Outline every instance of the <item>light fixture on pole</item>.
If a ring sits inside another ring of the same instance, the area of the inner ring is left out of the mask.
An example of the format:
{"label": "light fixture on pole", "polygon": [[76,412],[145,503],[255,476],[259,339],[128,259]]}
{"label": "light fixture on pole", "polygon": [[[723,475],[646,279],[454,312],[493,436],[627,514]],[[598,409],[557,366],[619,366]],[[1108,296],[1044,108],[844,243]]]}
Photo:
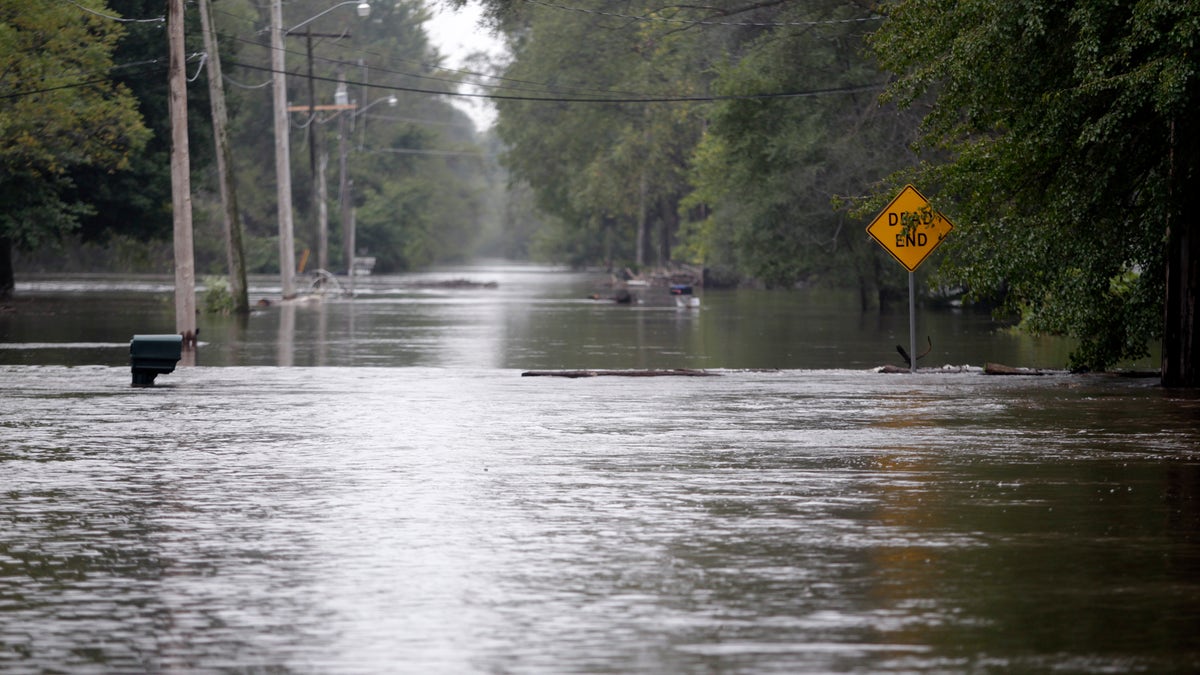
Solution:
{"label": "light fixture on pole", "polygon": [[[350,204],[350,182],[348,176],[347,118],[356,118],[375,105],[386,101],[390,107],[396,107],[398,98],[393,94],[374,101],[349,115],[339,115],[339,156],[340,177],[339,196],[347,270],[350,293],[353,297],[355,289],[356,226],[354,213]],[[347,105],[349,101],[344,81],[339,83],[335,96],[335,105]]]}
{"label": "light fixture on pole", "polygon": [[290,145],[287,112],[286,74],[284,40],[285,35],[338,8],[349,5],[355,5],[358,16],[364,18],[370,14],[369,2],[342,2],[286,30],[283,28],[281,0],[272,0],[270,13],[271,25],[271,56],[273,79],[273,102],[277,188],[280,264],[282,295],[285,300],[296,296],[294,277],[296,264],[293,236],[294,231],[290,163]]}

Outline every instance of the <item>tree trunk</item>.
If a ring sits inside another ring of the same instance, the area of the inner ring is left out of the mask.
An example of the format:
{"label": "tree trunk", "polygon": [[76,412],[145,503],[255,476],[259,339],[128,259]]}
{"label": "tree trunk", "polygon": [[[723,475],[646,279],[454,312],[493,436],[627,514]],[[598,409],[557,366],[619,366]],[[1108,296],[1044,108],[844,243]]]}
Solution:
{"label": "tree trunk", "polygon": [[639,185],[639,199],[638,208],[636,241],[635,262],[640,273],[645,264],[645,245],[647,238],[647,216],[646,212],[647,184],[647,178],[644,168],[640,174]]}
{"label": "tree trunk", "polygon": [[0,301],[7,300],[11,298],[14,292],[15,286],[14,272],[12,261],[12,248],[11,241],[6,237],[0,236]]}
{"label": "tree trunk", "polygon": [[1173,208],[1168,226],[1166,246],[1166,272],[1161,381],[1167,387],[1200,387],[1200,332],[1197,328],[1200,297],[1200,232],[1197,226],[1197,210],[1200,206],[1200,161],[1197,154],[1197,136],[1187,121],[1178,121],[1172,125],[1171,174]]}
{"label": "tree trunk", "polygon": [[248,314],[249,308],[242,225],[239,212],[235,181],[233,179],[232,156],[227,136],[228,116],[224,93],[221,64],[211,16],[211,6],[207,0],[200,0],[199,8],[205,47],[209,54],[207,70],[208,74],[219,188],[223,209],[223,223],[231,293],[234,303],[234,311],[238,314]]}
{"label": "tree trunk", "polygon": [[1200,387],[1200,334],[1197,328],[1197,305],[1200,300],[1200,234],[1196,230],[1193,211],[1184,211],[1181,218],[1172,223],[1167,238],[1166,288],[1162,370],[1162,385],[1169,387]]}
{"label": "tree trunk", "polygon": [[670,265],[672,258],[673,241],[679,227],[678,204],[672,200],[661,200],[659,212],[661,225],[660,233],[659,266],[666,267]]}

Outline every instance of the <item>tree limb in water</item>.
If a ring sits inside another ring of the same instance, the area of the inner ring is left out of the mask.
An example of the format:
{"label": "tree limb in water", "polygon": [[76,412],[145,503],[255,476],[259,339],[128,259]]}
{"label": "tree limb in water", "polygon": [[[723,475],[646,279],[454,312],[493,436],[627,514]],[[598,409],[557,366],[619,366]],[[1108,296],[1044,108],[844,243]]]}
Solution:
{"label": "tree limb in water", "polygon": [[527,371],[522,373],[522,377],[553,377],[576,378],[605,376],[636,377],[683,376],[691,377],[714,376],[719,374],[703,370],[687,369],[669,369],[667,370],[577,370]]}

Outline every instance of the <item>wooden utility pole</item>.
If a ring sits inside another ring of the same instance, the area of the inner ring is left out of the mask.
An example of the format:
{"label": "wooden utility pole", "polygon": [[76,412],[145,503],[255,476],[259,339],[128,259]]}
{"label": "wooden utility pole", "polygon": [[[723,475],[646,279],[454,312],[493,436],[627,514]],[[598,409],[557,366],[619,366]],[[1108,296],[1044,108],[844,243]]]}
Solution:
{"label": "wooden utility pole", "polygon": [[242,228],[232,168],[232,157],[228,142],[227,129],[228,119],[217,40],[212,25],[211,6],[208,0],[198,0],[205,48],[208,56],[207,64],[220,197],[223,205],[223,221],[231,292],[236,313],[245,314],[249,312],[248,294]]}
{"label": "wooden utility pole", "polygon": [[290,169],[290,155],[287,104],[284,40],[285,29],[282,24],[281,0],[272,0],[270,5],[271,31],[271,59],[273,78],[275,157],[277,187],[280,266],[282,293],[283,299],[290,299],[296,296],[294,276],[296,266],[293,233],[292,191]]}
{"label": "wooden utility pole", "polygon": [[183,0],[169,0],[168,23],[169,59],[169,114],[172,132],[172,140],[170,156],[174,234],[176,329],[183,337],[184,351],[194,351],[196,344],[196,309],[192,220],[189,169],[189,154],[187,128],[185,57],[184,44],[184,13]]}
{"label": "wooden utility pole", "polygon": [[[338,196],[343,240],[343,244],[348,280],[353,291],[354,277],[353,263],[356,244],[352,208],[350,201],[350,185],[348,170],[349,114],[339,114],[338,125],[339,176],[339,189]],[[339,84],[339,90],[344,90],[345,82],[344,74],[339,70],[338,76]]]}
{"label": "wooden utility pole", "polygon": [[[316,126],[315,111],[316,102],[313,49],[312,39],[314,35],[311,29],[306,29],[306,47],[308,64],[309,114],[307,128],[310,159],[310,168],[313,180],[312,194],[314,201],[313,213],[316,220],[316,230],[318,257],[318,269],[328,271],[328,232],[327,187],[325,181],[325,165],[327,161]],[[333,36],[318,34],[324,37],[342,37],[337,35]]]}

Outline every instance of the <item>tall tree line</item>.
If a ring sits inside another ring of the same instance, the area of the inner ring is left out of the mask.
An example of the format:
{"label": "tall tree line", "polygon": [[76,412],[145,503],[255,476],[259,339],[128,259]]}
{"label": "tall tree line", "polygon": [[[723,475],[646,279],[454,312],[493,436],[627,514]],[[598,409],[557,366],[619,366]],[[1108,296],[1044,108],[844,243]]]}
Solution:
{"label": "tall tree line", "polygon": [[514,59],[504,74],[538,89],[531,96],[555,100],[502,102],[499,132],[509,145],[506,163],[558,223],[551,243],[565,256],[593,262],[615,255],[628,261],[642,249],[645,226],[663,231],[657,260],[690,260],[776,285],[822,280],[859,286],[865,306],[896,292],[903,278],[863,236],[862,226],[907,181],[917,182],[960,227],[934,261],[942,262],[933,282],[997,304],[1031,331],[1073,336],[1080,341],[1070,365],[1098,370],[1147,354],[1150,343],[1162,339],[1164,383],[1200,384],[1197,296],[1200,290],[1200,238],[1196,226],[1198,80],[1194,44],[1200,33],[1200,1],[1086,0],[1066,2],[774,0],[695,6],[636,0],[486,0],[493,22],[509,39]]}
{"label": "tall tree line", "polygon": [[677,6],[650,1],[498,2],[489,5],[496,23],[508,37],[514,58],[503,74],[509,81],[526,83],[524,100],[501,100],[498,134],[507,144],[506,164],[516,177],[531,186],[541,209],[554,217],[555,228],[540,234],[540,243],[562,258],[581,263],[624,261],[646,266],[688,261],[706,266],[716,279],[753,278],[772,287],[814,282],[857,285],[867,306],[894,292],[902,282],[900,275],[887,273],[848,214],[834,203],[862,195],[872,183],[913,160],[908,146],[915,138],[915,117],[876,102],[885,79],[866,51],[865,37],[883,19],[867,4],[843,0],[731,3],[724,7]]}
{"label": "tall tree line", "polygon": [[[0,298],[11,296],[14,286],[13,247],[36,247],[101,215],[102,206],[80,194],[87,189],[90,177],[120,170],[136,171],[137,159],[151,136],[130,87],[109,77],[116,68],[113,55],[122,36],[121,26],[97,13],[105,8],[101,2],[69,4],[0,0],[0,203]],[[129,71],[145,73],[146,64],[129,64]]]}
{"label": "tall tree line", "polygon": [[[11,250],[47,251],[65,236],[76,242],[169,240],[172,221],[170,191],[164,6],[159,0],[93,0],[70,2],[0,0],[0,59],[8,66],[0,83],[0,119],[15,121],[0,127],[10,157],[1,184],[10,195],[0,218],[0,292],[12,293]],[[294,105],[308,104],[311,90],[321,104],[332,104],[339,76],[346,80],[355,111],[290,114],[297,253],[318,248],[309,142],[316,137],[329,155],[330,202],[338,200],[339,126],[349,135],[346,145],[350,210],[330,204],[332,260],[343,260],[340,214],[347,211],[357,217],[359,251],[377,258],[379,270],[397,270],[460,257],[470,250],[488,216],[482,206],[491,187],[483,145],[469,118],[438,92],[452,92],[460,76],[439,67],[442,57],[429,42],[422,23],[430,16],[421,1],[373,3],[369,19],[358,18],[353,4],[333,10],[321,0],[285,2],[285,28],[322,15],[287,38],[288,96]],[[233,159],[251,272],[278,271],[276,208],[275,204],[267,5],[246,0],[216,0],[212,5],[230,107]],[[202,274],[225,271],[200,20],[195,5],[187,6],[189,128],[195,198],[198,269]],[[49,160],[42,166],[14,152],[36,136]],[[318,33],[310,61],[305,36],[307,27]],[[51,128],[72,125],[60,143]]]}

